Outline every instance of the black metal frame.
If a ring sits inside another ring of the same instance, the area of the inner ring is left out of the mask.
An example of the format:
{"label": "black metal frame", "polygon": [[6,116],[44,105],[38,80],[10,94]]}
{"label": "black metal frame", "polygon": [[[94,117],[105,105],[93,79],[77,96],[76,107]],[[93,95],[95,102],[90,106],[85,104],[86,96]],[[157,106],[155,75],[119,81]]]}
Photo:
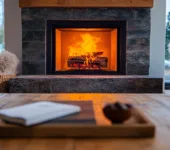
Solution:
{"label": "black metal frame", "polygon": [[[51,75],[77,75],[122,75],[126,74],[126,21],[104,21],[106,20],[100,21],[88,21],[90,20],[84,21],[77,21],[55,20],[49,20],[47,21],[46,40],[46,74]],[[118,59],[117,60],[118,68],[116,72],[114,71],[93,70],[76,70],[60,71],[56,71],[55,68],[55,42],[55,29],[58,28],[117,28],[118,32],[118,51],[117,55]]]}

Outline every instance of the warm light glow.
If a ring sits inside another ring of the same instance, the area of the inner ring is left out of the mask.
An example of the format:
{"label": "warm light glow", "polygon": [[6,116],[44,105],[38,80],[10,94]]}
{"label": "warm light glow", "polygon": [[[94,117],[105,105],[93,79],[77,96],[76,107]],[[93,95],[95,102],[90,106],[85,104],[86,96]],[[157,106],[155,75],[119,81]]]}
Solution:
{"label": "warm light glow", "polygon": [[[107,67],[108,59],[106,56],[102,61],[101,59],[103,58],[98,56],[101,55],[102,55],[104,51],[103,49],[100,53],[100,50],[97,44],[101,42],[101,39],[98,37],[91,35],[93,34],[87,33],[83,33],[85,34],[80,34],[81,39],[78,41],[74,43],[70,46],[69,47],[69,57],[70,55],[68,62],[68,67],[70,67],[76,69],[93,69],[97,70],[101,68],[102,67]],[[103,62],[103,66],[102,64]]]}
{"label": "warm light glow", "polygon": [[69,56],[76,56],[87,55],[87,54],[91,56],[93,55],[93,52],[95,52],[99,51],[99,47],[98,49],[97,45],[101,40],[101,39],[92,35],[88,33],[84,33],[86,34],[81,34],[80,36],[81,38],[79,42],[78,40],[75,44],[74,42],[73,45],[69,46]]}
{"label": "warm light glow", "polygon": [[100,29],[90,29],[68,28],[66,29],[56,29],[56,70],[66,71],[67,70],[110,70],[117,71],[117,29],[102,28]]}

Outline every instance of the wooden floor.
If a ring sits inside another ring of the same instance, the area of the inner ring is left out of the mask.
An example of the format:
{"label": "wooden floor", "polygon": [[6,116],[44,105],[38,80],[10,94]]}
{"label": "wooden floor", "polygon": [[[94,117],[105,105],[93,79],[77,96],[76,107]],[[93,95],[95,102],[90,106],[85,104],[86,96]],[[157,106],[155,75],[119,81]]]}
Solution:
{"label": "wooden floor", "polygon": [[[170,93],[165,94],[11,94],[4,97],[0,98],[0,109],[2,108],[11,107],[23,102],[33,100],[57,100],[55,101],[61,100],[65,101],[66,100],[92,100],[95,111],[95,115],[101,115],[101,108],[104,103],[117,101],[128,102],[132,103],[141,109],[152,121],[156,126],[156,134],[155,138],[141,139],[70,139],[72,138],[66,139],[0,139],[0,150],[57,150],[55,149],[64,150],[90,150],[94,149],[99,150],[111,150],[115,149],[124,150],[170,150]],[[98,119],[99,124],[102,120]]]}

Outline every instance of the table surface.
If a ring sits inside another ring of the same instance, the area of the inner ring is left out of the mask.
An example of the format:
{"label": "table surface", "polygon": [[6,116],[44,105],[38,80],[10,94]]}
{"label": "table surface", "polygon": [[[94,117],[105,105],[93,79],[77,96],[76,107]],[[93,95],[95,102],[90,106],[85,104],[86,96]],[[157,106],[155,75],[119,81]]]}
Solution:
{"label": "table surface", "polygon": [[0,109],[3,108],[15,106],[26,102],[31,100],[35,101],[42,100],[70,101],[81,100],[85,101],[86,100],[92,100],[96,118],[98,123],[102,123],[103,119],[101,114],[102,112],[101,108],[104,103],[111,102],[119,101],[124,102],[129,102],[135,105],[143,111],[147,116],[156,126],[156,136],[153,138],[142,138],[138,139],[126,138],[99,138],[101,139],[93,138],[94,139],[86,138],[77,139],[69,138],[53,138],[49,139],[45,138],[41,139],[36,138],[0,139],[0,150],[57,150],[55,149],[64,150],[90,150],[94,149],[101,150],[114,150],[112,149],[127,150],[170,150],[170,93],[166,94],[81,94],[73,93],[71,94],[8,94],[0,98]]}

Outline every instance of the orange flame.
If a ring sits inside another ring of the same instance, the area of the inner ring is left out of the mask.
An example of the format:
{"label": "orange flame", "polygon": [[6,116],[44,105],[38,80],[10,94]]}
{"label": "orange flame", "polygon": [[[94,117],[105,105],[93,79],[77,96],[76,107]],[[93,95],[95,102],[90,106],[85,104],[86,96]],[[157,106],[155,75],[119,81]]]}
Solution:
{"label": "orange flame", "polygon": [[79,35],[81,36],[81,40],[76,42],[76,43],[70,46],[69,47],[69,56],[78,56],[85,55],[89,54],[87,55],[92,55],[93,52],[97,52],[97,45],[100,41],[101,43],[101,39],[97,37],[90,35],[92,34],[86,33],[84,34]]}

